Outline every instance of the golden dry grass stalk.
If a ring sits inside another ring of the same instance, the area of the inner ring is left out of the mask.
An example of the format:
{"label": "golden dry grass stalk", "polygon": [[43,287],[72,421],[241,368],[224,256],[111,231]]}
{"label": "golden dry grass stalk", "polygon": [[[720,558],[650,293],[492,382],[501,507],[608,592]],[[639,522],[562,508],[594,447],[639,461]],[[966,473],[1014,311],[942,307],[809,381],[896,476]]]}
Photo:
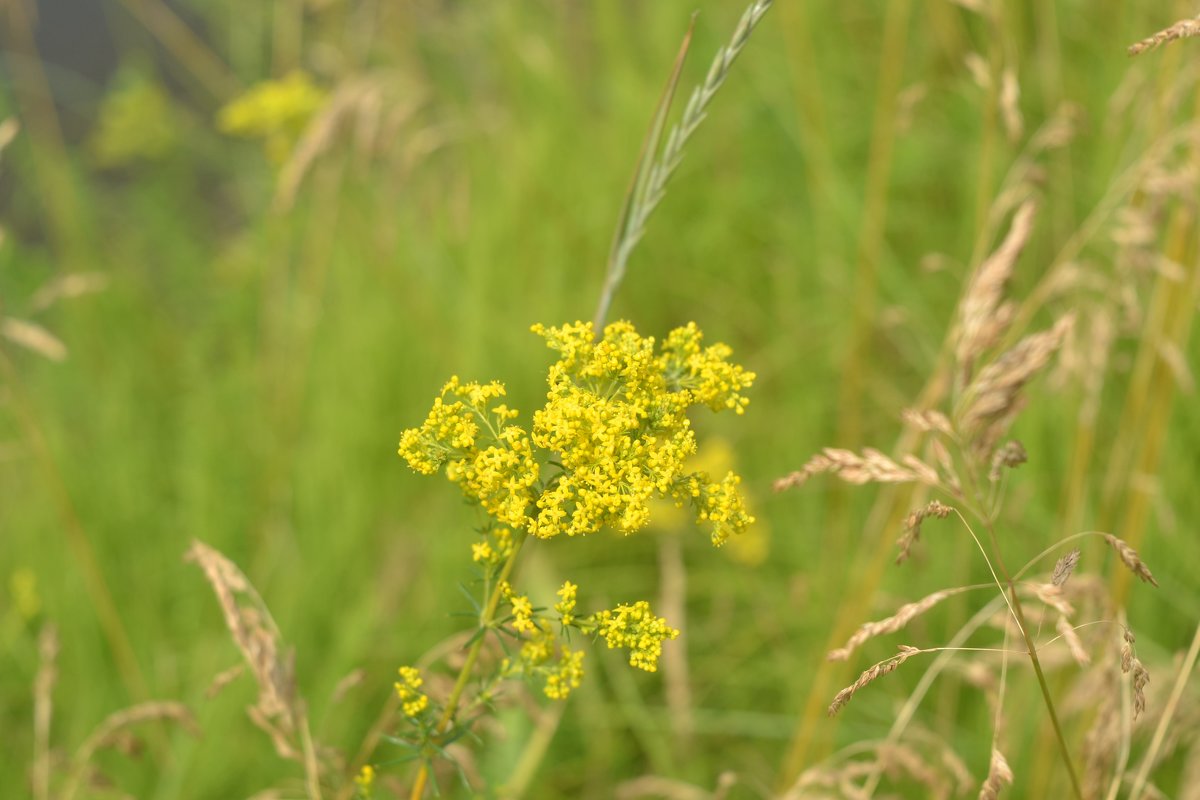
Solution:
{"label": "golden dry grass stalk", "polygon": [[959,587],[935,592],[917,601],[901,606],[894,615],[881,620],[865,623],[854,633],[843,647],[829,652],[827,658],[832,661],[846,660],[859,647],[868,640],[877,636],[896,632],[902,629],[911,621],[948,598],[967,591],[969,587]]}
{"label": "golden dry grass stalk", "polygon": [[931,517],[943,519],[949,516],[955,510],[939,501],[934,500],[923,507],[910,512],[905,521],[904,532],[897,541],[899,552],[896,558],[896,563],[901,564],[909,558],[912,547],[919,541],[922,525],[925,520]]}
{"label": "golden dry grass stalk", "polygon": [[1181,20],[1128,47],[1127,53],[1132,57],[1154,49],[1172,41],[1200,35],[1200,16]]}
{"label": "golden dry grass stalk", "polygon": [[1119,538],[1107,533],[1103,535],[1108,544],[1113,547],[1123,564],[1140,579],[1157,587],[1158,583],[1135,549]]}
{"label": "golden dry grass stalk", "polygon": [[826,448],[820,453],[815,455],[798,470],[775,481],[774,486],[775,491],[781,491],[802,484],[815,475],[823,473],[835,474],[844,481],[854,484],[920,482],[935,486],[939,485],[937,470],[913,456],[907,455],[898,463],[874,448],[864,448],[861,455],[848,450],[836,448]]}
{"label": "golden dry grass stalk", "polygon": [[1000,792],[1004,785],[1011,785],[1014,779],[1013,773],[1006,759],[999,749],[993,748],[989,767],[989,771],[980,791],[979,800],[996,800],[999,796]]}
{"label": "golden dry grass stalk", "polygon": [[877,663],[860,674],[859,678],[852,684],[839,691],[828,708],[828,716],[834,716],[850,701],[856,692],[879,677],[895,671],[909,658],[922,652],[917,648],[901,644],[899,653],[895,656]]}

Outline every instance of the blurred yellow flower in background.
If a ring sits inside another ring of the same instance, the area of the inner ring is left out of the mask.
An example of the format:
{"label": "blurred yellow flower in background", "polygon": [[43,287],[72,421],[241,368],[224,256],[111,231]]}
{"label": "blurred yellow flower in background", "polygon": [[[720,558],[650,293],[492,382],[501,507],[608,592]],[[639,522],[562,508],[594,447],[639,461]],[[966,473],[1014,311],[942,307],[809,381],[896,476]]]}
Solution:
{"label": "blurred yellow flower in background", "polygon": [[260,82],[221,108],[217,117],[218,128],[223,133],[244,138],[263,139],[268,158],[277,165],[285,161],[311,119],[325,102],[327,95],[305,72],[295,71],[280,79]]}

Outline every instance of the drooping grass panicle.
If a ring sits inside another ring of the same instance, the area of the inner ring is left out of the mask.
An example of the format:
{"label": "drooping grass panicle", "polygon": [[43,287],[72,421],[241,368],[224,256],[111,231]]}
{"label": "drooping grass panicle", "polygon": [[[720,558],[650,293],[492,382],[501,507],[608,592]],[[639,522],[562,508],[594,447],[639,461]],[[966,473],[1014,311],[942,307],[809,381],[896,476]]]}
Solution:
{"label": "drooping grass panicle", "polygon": [[901,419],[910,427],[923,432],[934,432],[949,435],[953,434],[950,420],[941,412],[936,410],[906,409],[901,412]]}
{"label": "drooping grass panicle", "polygon": [[1200,16],[1181,20],[1128,47],[1128,55],[1133,56],[1152,50],[1172,41],[1200,35]]}
{"label": "drooping grass panicle", "polygon": [[296,692],[294,654],[287,646],[265,603],[249,580],[235,564],[214,548],[194,539],[184,559],[197,565],[204,573],[217,598],[233,641],[242,654],[258,685],[257,702],[246,710],[251,721],[268,735],[279,757],[299,762],[304,768],[308,794],[313,797],[320,797],[320,767],[308,723],[306,705]]}
{"label": "drooping grass panicle", "polygon": [[1060,558],[1056,563],[1052,573],[1051,582],[1054,586],[1063,586],[1071,576],[1080,559],[1081,553],[1080,548],[1075,548]]}
{"label": "drooping grass panicle", "polygon": [[802,484],[815,475],[825,473],[835,474],[844,481],[854,484],[919,482],[938,487],[940,483],[937,470],[911,455],[906,456],[898,463],[879,451],[871,448],[864,448],[861,455],[848,450],[836,448],[826,448],[820,453],[815,455],[798,470],[775,481],[774,486],[775,491],[781,491]]}
{"label": "drooping grass panicle", "polygon": [[977,453],[988,453],[1010,425],[1013,419],[1023,406],[1021,390],[1040,371],[1047,365],[1073,324],[1073,317],[1069,315],[1059,319],[1051,328],[1025,336],[1009,350],[981,370],[964,394],[959,428],[968,439]]}
{"label": "drooping grass panicle", "polygon": [[855,682],[839,691],[828,708],[828,716],[834,716],[850,701],[855,693],[879,677],[893,672],[912,656],[921,653],[921,649],[901,644],[899,653],[893,657],[877,663],[863,672]]}
{"label": "drooping grass panicle", "polygon": [[991,466],[988,477],[993,483],[999,481],[1002,476],[1004,469],[1014,469],[1027,461],[1029,456],[1020,442],[1013,440],[998,448],[992,455]]}
{"label": "drooping grass panicle", "polygon": [[955,355],[963,385],[970,380],[974,365],[980,356],[997,343],[1011,322],[1015,308],[1011,303],[1003,302],[1003,293],[1013,273],[1014,267],[1031,234],[1036,205],[1031,199],[1018,208],[1008,233],[996,251],[979,265],[965,293],[960,307],[959,318],[960,329],[955,348]]}
{"label": "drooping grass panicle", "polygon": [[976,587],[957,587],[935,592],[917,601],[901,606],[894,615],[880,620],[863,624],[850,638],[844,646],[829,652],[827,658],[832,661],[846,660],[854,651],[871,638],[899,631],[914,619],[948,598],[970,590]]}
{"label": "drooping grass panicle", "polygon": [[1137,551],[1121,539],[1106,532],[1103,536],[1108,544],[1113,548],[1124,565],[1140,579],[1157,587],[1158,583],[1147,566],[1141,559]]}
{"label": "drooping grass panicle", "polygon": [[1133,717],[1135,721],[1145,710],[1146,705],[1145,688],[1150,679],[1149,671],[1137,655],[1135,646],[1136,638],[1129,627],[1123,626],[1123,639],[1120,657],[1121,671],[1126,674],[1131,674],[1133,695]]}
{"label": "drooping grass panicle", "polygon": [[729,42],[717,50],[704,81],[693,89],[679,120],[671,130],[660,150],[661,135],[691,36],[690,28],[639,156],[630,190],[623,203],[609,256],[605,281],[593,320],[596,331],[602,330],[616,291],[623,279],[630,255],[644,234],[647,220],[665,195],[667,184],[682,160],[685,146],[705,118],[708,106],[725,81],[733,64],[774,0],[754,0],[744,11]]}
{"label": "drooping grass panicle", "polygon": [[1003,753],[998,748],[993,748],[988,773],[979,793],[979,800],[997,800],[1003,787],[1013,783],[1014,775]]}

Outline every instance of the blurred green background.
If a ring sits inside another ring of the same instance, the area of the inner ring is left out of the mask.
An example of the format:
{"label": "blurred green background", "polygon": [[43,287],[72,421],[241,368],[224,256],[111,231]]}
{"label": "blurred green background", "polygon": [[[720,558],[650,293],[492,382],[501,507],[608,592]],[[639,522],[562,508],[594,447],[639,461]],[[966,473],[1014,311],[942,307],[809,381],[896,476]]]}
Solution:
{"label": "blurred green background", "polygon": [[[243,715],[255,692],[246,678],[209,700],[211,677],[239,661],[208,584],[181,556],[194,537],[221,549],[253,579],[291,645],[319,740],[352,752],[388,695],[395,672],[462,628],[473,514],[452,485],[414,475],[394,453],[400,430],[419,423],[446,377],[505,381],[514,406],[527,412],[539,405],[550,355],[528,328],[592,317],[613,227],[645,131],[693,9],[700,10],[680,92],[700,80],[743,9],[728,2],[176,2],[117,0],[95,4],[12,0],[0,8],[0,117],[20,124],[0,158],[0,366],[0,784],[20,792],[29,778],[38,629],[52,621],[61,640],[51,742],[66,757],[107,714],[144,699],[181,699],[196,711],[204,736],[152,725],[141,757],[104,752],[97,764],[135,797],[237,797],[298,778]],[[996,2],[994,18],[943,0],[855,3],[779,1],[764,20],[719,93],[632,262],[611,314],[655,336],[691,320],[759,375],[746,416],[697,418],[699,431],[726,443],[758,515],[767,558],[712,549],[700,530],[680,539],[687,570],[685,640],[695,736],[672,737],[660,675],[631,674],[599,648],[529,791],[535,796],[611,797],[621,781],[652,772],[709,787],[727,770],[743,778],[731,796],[756,797],[842,744],[883,736],[918,669],[875,684],[834,722],[803,715],[815,690],[822,704],[895,642],[876,643],[861,661],[818,677],[840,609],[861,608],[852,625],[943,587],[986,575],[949,524],[930,531],[918,561],[875,575],[899,529],[867,527],[875,489],[846,491],[825,480],[779,496],[769,485],[824,445],[890,447],[931,372],[965,278],[997,236],[988,208],[1039,129],[1070,103],[1076,138],[1036,159],[1042,211],[1013,288],[1021,298],[1099,206],[1105,210],[1071,259],[1121,277],[1122,296],[1089,300],[1141,309],[1117,319],[1104,372],[1039,380],[1016,430],[1032,457],[1014,478],[1004,546],[1018,564],[1060,536],[1089,527],[1132,530],[1161,587],[1133,586],[1128,614],[1159,689],[1170,685],[1172,654],[1187,648],[1200,612],[1197,470],[1200,424],[1187,373],[1200,363],[1197,337],[1162,329],[1163,308],[1196,271],[1195,183],[1172,196],[1133,246],[1116,235],[1141,190],[1120,177],[1163,136],[1195,123],[1197,60],[1190,41],[1130,61],[1123,48],[1191,11],[1187,3]],[[568,577],[603,599],[657,597],[665,532],[543,543],[528,575],[535,594]],[[985,703],[953,677],[922,708],[923,725],[950,739],[979,779],[986,770],[992,727]],[[1063,776],[1037,759],[1046,735],[1034,694],[1016,692],[1007,741],[1021,796],[1054,796]],[[526,716],[509,712],[475,749],[482,772],[501,784],[530,731]],[[900,639],[918,645],[942,643],[974,607],[964,599],[928,616]],[[220,111],[265,79],[291,80],[281,99],[250,101],[241,128]],[[1150,254],[1176,247],[1184,278],[1150,267],[1122,271],[1134,246]],[[1020,130],[1003,114],[1004,72],[1019,82]],[[1038,327],[1081,301],[1066,293],[1035,317]],[[1162,787],[1177,789],[1185,745],[1163,767]],[[365,681],[334,705],[334,685],[358,667]],[[1088,546],[1082,570],[1112,570],[1105,551]],[[407,781],[407,765],[380,768]]]}

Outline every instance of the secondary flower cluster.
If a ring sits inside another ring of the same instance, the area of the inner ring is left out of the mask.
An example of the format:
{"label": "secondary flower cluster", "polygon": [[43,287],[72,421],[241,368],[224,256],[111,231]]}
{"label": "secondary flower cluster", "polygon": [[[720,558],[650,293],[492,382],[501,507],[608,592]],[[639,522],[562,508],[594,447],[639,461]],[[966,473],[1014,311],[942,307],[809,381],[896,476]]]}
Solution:
{"label": "secondary flower cluster", "polygon": [[550,699],[566,699],[571,690],[579,686],[583,676],[584,651],[578,651],[559,641],[555,630],[573,628],[586,636],[594,635],[604,640],[610,648],[628,649],[630,665],[649,672],[656,672],[664,641],[676,638],[680,631],[670,627],[664,618],[654,616],[648,602],[640,601],[584,617],[575,615],[578,587],[567,580],[557,593],[559,600],[553,607],[556,618],[534,608],[528,597],[517,594],[507,583],[501,586],[502,594],[511,611],[508,622],[516,632],[525,638],[517,656],[503,660],[501,671],[505,676],[541,677],[544,692]]}
{"label": "secondary flower cluster", "polygon": [[[732,351],[722,343],[703,348],[701,331],[693,324],[673,330],[656,351],[654,337],[641,337],[629,322],[611,323],[597,340],[590,322],[552,328],[532,327],[560,357],[549,369],[547,403],[534,414],[531,433],[513,422],[519,413],[498,401],[506,395],[502,383],[463,383],[454,377],[445,385],[422,427],[403,432],[399,452],[415,470],[429,475],[441,470],[498,522],[543,538],[588,534],[607,526],[627,534],[647,525],[650,501],[657,496],[693,505],[698,519],[710,526],[713,543],[719,546],[753,522],[738,488],[739,479],[732,471],[716,482],[703,472],[685,472],[684,463],[698,448],[687,412],[693,405],[742,413],[748,401],[740,392],[751,385],[755,375],[728,361]],[[538,460],[534,447],[553,455]]]}

